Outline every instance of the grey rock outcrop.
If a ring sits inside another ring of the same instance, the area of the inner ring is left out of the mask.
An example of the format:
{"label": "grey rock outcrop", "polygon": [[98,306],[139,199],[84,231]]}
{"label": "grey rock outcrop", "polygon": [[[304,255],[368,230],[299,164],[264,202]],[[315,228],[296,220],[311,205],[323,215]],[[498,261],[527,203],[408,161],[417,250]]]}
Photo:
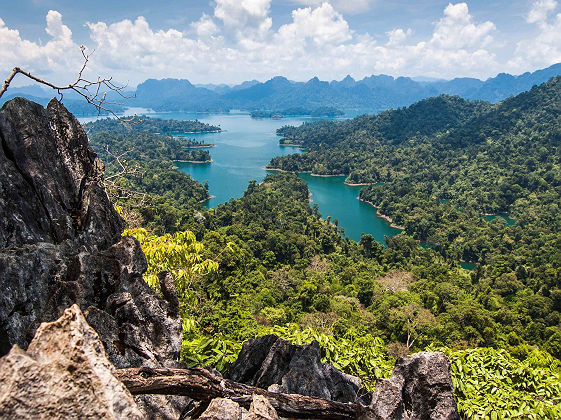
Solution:
{"label": "grey rock outcrop", "polygon": [[223,398],[216,398],[211,401],[208,407],[205,411],[199,418],[201,420],[280,420],[276,411],[265,397],[260,395],[253,395],[251,404],[249,410],[240,407],[238,403],[229,399]]}
{"label": "grey rock outcrop", "polygon": [[320,349],[317,342],[304,346],[293,345],[273,335],[268,335],[245,342],[237,359],[225,376],[229,379],[276,392],[291,393],[318,397],[335,401],[358,403],[370,406],[373,410],[374,418],[386,420],[420,420],[424,419],[445,420],[459,420],[456,401],[453,394],[449,359],[441,352],[422,352],[398,360],[390,379],[381,379],[377,383],[373,394],[360,389],[360,379],[340,372],[330,364],[322,363]]}
{"label": "grey rock outcrop", "polygon": [[377,382],[371,406],[379,417],[384,420],[395,419],[418,420],[426,419],[445,420],[459,420],[456,401],[453,392],[453,387],[450,374],[450,363],[448,359],[443,353],[435,352],[420,352],[406,358],[399,358],[390,379],[382,379]]}
{"label": "grey rock outcrop", "polygon": [[329,364],[321,362],[321,350],[317,342],[304,346],[293,345],[273,335],[268,335],[245,342],[237,360],[226,374],[226,378],[272,391],[313,396],[340,402],[358,402],[367,403],[371,400],[369,393],[361,392],[360,380],[353,376],[344,374]]}
{"label": "grey rock outcrop", "polygon": [[108,359],[98,335],[87,323],[78,306],[73,304],[56,322],[41,324],[26,352],[15,345],[7,355],[0,359],[0,418],[13,419],[92,418],[117,419],[140,419],[144,418],[130,393],[114,375],[115,369]]}
{"label": "grey rock outcrop", "polygon": [[[121,237],[124,223],[111,204],[102,185],[103,166],[89,145],[86,134],[78,121],[57,100],[52,100],[46,108],[22,98],[17,98],[6,103],[0,111],[0,272],[0,355],[6,354],[14,344],[26,350],[40,323],[55,321],[66,308],[75,303],[84,311],[88,322],[98,333],[113,364],[118,367],[178,367],[181,336],[178,302],[168,278],[162,277],[162,299],[141,278],[148,265],[139,244],[133,237]],[[136,397],[146,410],[161,418],[178,418],[183,399],[179,397]]]}

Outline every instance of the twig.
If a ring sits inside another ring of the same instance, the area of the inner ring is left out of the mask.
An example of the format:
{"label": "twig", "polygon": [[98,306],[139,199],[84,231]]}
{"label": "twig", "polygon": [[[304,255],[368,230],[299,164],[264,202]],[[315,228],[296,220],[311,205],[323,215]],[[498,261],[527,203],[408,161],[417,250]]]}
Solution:
{"label": "twig", "polygon": [[80,48],[84,61],[75,81],[67,85],[57,85],[46,80],[40,78],[18,67],[14,68],[0,89],[0,99],[6,91],[17,74],[21,74],[32,80],[56,90],[62,99],[64,91],[69,90],[76,92],[97,109],[98,115],[103,111],[110,113],[121,121],[127,121],[116,115],[114,111],[104,105],[121,105],[120,103],[107,101],[107,92],[100,93],[100,88],[105,87],[111,91],[115,92],[121,97],[125,99],[135,97],[133,96],[126,96],[122,93],[127,86],[119,86],[114,83],[111,78],[103,78],[99,75],[95,81],[84,78],[83,73],[89,61],[90,54],[86,54],[86,47],[82,45]]}

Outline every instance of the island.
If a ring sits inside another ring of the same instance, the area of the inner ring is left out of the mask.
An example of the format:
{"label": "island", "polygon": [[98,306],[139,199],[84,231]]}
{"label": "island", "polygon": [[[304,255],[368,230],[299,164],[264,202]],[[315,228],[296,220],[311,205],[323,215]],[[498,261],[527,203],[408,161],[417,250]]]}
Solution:
{"label": "island", "polygon": [[340,117],[344,115],[342,111],[333,107],[323,106],[311,110],[300,107],[294,107],[283,110],[255,110],[251,112],[251,118],[267,118],[280,119],[286,117],[294,117],[307,116],[315,118],[325,117],[329,118]]}

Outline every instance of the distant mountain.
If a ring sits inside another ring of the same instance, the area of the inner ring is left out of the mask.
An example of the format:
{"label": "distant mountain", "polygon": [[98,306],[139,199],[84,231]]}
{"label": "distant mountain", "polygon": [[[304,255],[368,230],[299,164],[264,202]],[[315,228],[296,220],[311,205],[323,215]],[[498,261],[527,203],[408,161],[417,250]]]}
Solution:
{"label": "distant mountain", "polygon": [[202,111],[217,111],[225,109],[220,98],[220,94],[209,89],[197,87],[187,80],[181,79],[163,79],[161,80],[149,79],[138,85],[136,92],[136,97],[132,102],[136,106],[151,108],[158,111],[165,110],[182,110],[189,111],[193,110]]}
{"label": "distant mountain", "polygon": [[[457,78],[447,81],[420,77],[414,78],[383,75],[372,75],[357,81],[349,75],[340,81],[322,81],[315,77],[306,82],[294,82],[280,75],[262,83],[254,80],[245,82],[235,86],[221,84],[193,85],[190,81],[183,79],[149,79],[137,86],[136,98],[125,100],[112,100],[131,106],[151,108],[158,111],[179,110],[205,112],[221,112],[233,109],[242,109],[250,111],[273,111],[294,108],[314,109],[327,106],[343,110],[350,110],[371,113],[408,106],[423,99],[443,94],[460,96],[466,99],[476,99],[497,102],[531,89],[535,85],[541,84],[555,76],[561,75],[561,62],[545,69],[516,76],[502,73],[485,81],[473,78]],[[22,88],[11,88],[8,93],[16,96],[47,98],[54,95],[51,91],[47,91],[36,85]],[[66,97],[73,100],[82,99],[70,93]]]}
{"label": "distant mountain", "polygon": [[138,86],[137,95],[137,105],[162,110],[220,111],[234,108],[255,111],[272,111],[297,107],[311,109],[327,106],[345,110],[355,110],[372,113],[377,113],[383,110],[407,106],[426,98],[442,94],[457,95],[467,99],[478,99],[496,102],[530,89],[533,85],[538,85],[561,73],[561,64],[557,64],[545,69],[516,76],[502,73],[485,81],[472,78],[457,78],[449,81],[427,78],[394,77],[386,75],[372,75],[357,81],[349,75],[340,81],[324,82],[315,77],[306,82],[294,82],[280,75],[262,83],[254,81],[246,82],[236,86],[218,85],[204,85],[194,86],[189,81],[172,79],[156,80],[151,79]]}
{"label": "distant mountain", "polygon": [[488,79],[484,82],[477,79],[465,78],[455,79],[445,82],[437,82],[432,85],[442,93],[453,94],[457,94],[468,99],[480,99],[492,102],[497,102],[507,98],[529,90],[534,86],[541,84],[556,76],[561,75],[561,62],[547,68],[530,73],[528,72],[518,76],[502,73],[493,78]]}

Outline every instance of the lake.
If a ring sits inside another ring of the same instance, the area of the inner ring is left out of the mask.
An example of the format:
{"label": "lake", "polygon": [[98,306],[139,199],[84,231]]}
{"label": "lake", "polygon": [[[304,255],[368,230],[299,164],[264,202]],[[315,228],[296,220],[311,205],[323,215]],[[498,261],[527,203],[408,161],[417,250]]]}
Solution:
{"label": "lake", "polygon": [[[204,204],[209,207],[214,207],[233,198],[238,198],[242,196],[250,180],[254,179],[260,182],[268,173],[264,168],[273,156],[302,152],[296,147],[279,146],[276,130],[284,125],[299,125],[303,122],[314,120],[310,118],[252,119],[246,112],[231,112],[227,114],[199,114],[176,112],[169,113],[151,113],[146,115],[157,118],[184,120],[195,119],[210,124],[220,126],[224,131],[220,133],[192,134],[184,135],[217,146],[209,149],[213,162],[202,164],[184,163],[176,162],[177,167],[202,183],[208,182],[210,195],[215,196]],[[357,199],[361,187],[352,187],[343,184],[344,177],[313,177],[308,174],[300,174],[301,178],[307,182],[310,190],[312,203],[317,203],[323,218],[330,216],[344,229],[346,235],[353,240],[360,240],[361,233],[370,233],[378,242],[384,242],[385,236],[393,236],[401,231],[391,228],[386,221],[376,216],[376,210],[371,206]]]}

